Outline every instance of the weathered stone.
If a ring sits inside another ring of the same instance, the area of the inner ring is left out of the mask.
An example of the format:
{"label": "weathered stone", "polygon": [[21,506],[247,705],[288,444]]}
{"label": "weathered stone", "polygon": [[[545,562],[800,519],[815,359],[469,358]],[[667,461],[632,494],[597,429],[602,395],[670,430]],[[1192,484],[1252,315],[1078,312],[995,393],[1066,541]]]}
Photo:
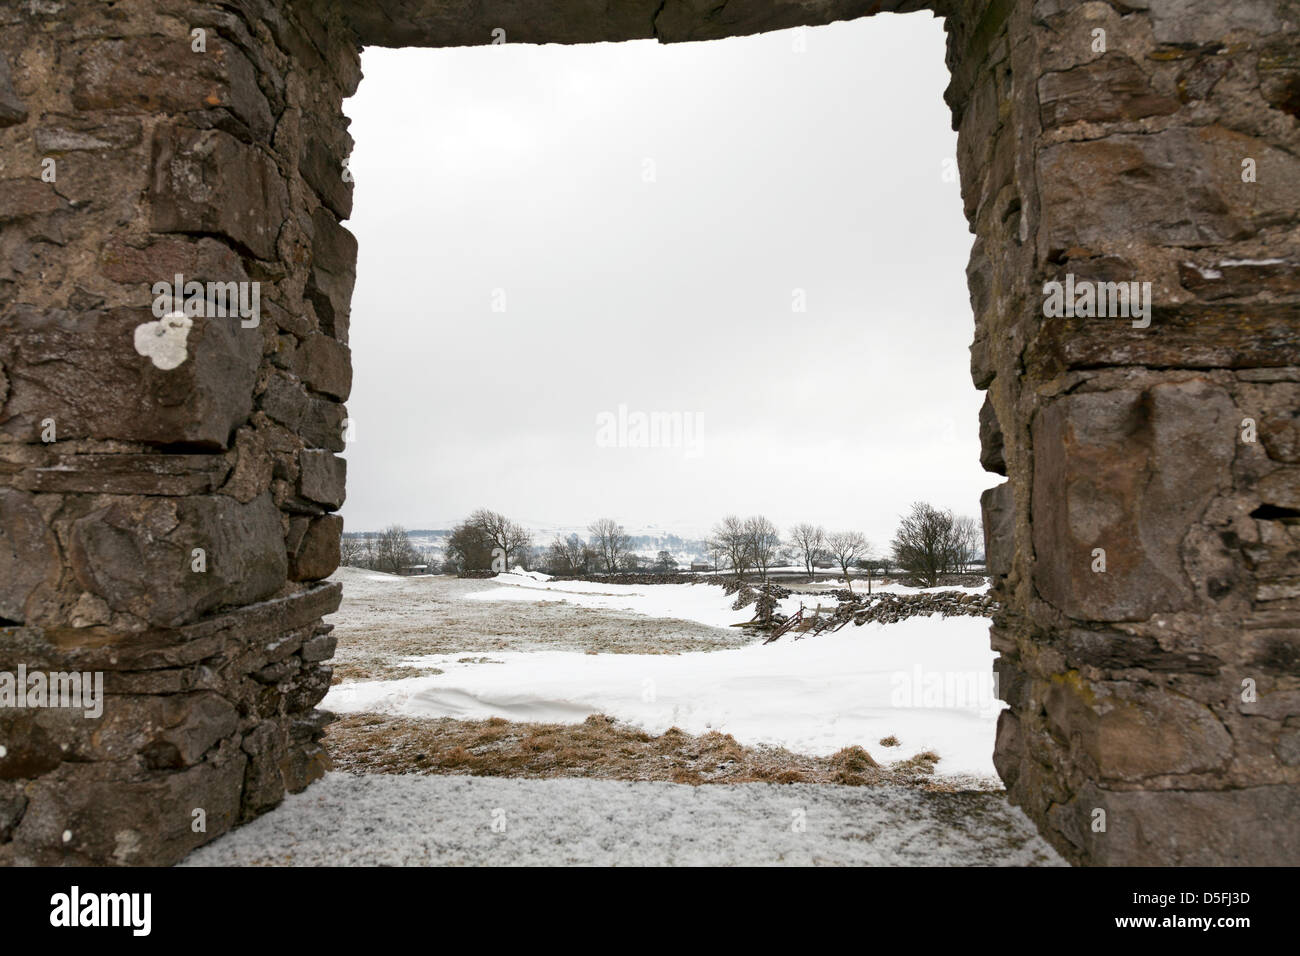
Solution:
{"label": "weathered stone", "polygon": [[1248,31],[1269,37],[1280,29],[1279,6],[1274,0],[1236,0],[1230,7],[1212,0],[1151,0],[1138,6],[1148,10],[1154,39],[1159,43],[1178,44],[1201,44],[1225,41],[1233,32]]}
{"label": "weathered stone", "polygon": [[185,282],[194,281],[246,281],[248,277],[240,258],[228,245],[209,238],[202,238],[197,241],[177,238],[167,238],[150,242],[142,248],[137,248],[117,239],[105,245],[101,259],[103,275],[121,284],[137,284],[152,290],[154,283],[162,281],[173,283],[175,274],[183,275]]}
{"label": "weathered stone", "polygon": [[1157,385],[1147,392],[1125,391],[1076,394],[1057,400],[1041,411],[1034,423],[1035,481],[1033,499],[1033,530],[1036,555],[1034,579],[1040,594],[1070,617],[1103,621],[1144,620],[1158,612],[1190,608],[1193,598],[1180,555],[1181,538],[1169,535],[1169,529],[1183,526],[1183,515],[1199,513],[1216,492],[1229,485],[1235,426],[1233,404],[1221,388],[1202,380]]}
{"label": "weathered stone", "polygon": [[0,845],[10,840],[26,808],[27,800],[18,785],[10,783],[0,783]]}
{"label": "weathered stone", "polygon": [[273,123],[268,103],[258,86],[252,66],[240,50],[214,35],[208,38],[205,52],[193,51],[190,37],[135,37],[99,41],[85,46],[80,52],[72,94],[73,106],[84,111],[123,109],[154,113],[176,113],[224,108],[244,123],[253,137],[260,140],[268,138]]}
{"label": "weathered stone", "polygon": [[[165,499],[122,499],[94,511],[72,524],[70,562],[80,586],[104,599],[114,610],[129,613],[156,626],[177,627],[221,605],[250,603],[268,597],[282,586],[288,574],[279,517],[268,493],[244,505],[225,495],[194,496],[176,501]],[[202,560],[204,570],[196,570],[196,561]]]}
{"label": "weathered stone", "polygon": [[322,700],[329,689],[331,677],[333,672],[331,668],[322,664],[312,664],[304,667],[293,679],[285,694],[285,706],[288,713],[297,713],[311,710]]}
{"label": "weathered stone", "polygon": [[1131,782],[1157,776],[1210,772],[1224,768],[1232,753],[1232,738],[1220,720],[1208,708],[1184,696],[1158,688],[1119,682],[1087,682],[1072,672],[1052,682],[1043,700],[1051,728],[1064,740],[1080,747],[1095,765],[1100,779]]}
{"label": "weathered stone", "polygon": [[[1224,790],[1148,790],[1106,791],[1089,784],[1069,803],[1056,805],[1048,812],[1051,824],[1071,841],[1071,855],[1104,866],[1255,866],[1266,860],[1294,866],[1300,859],[1300,835],[1292,823],[1300,809],[1300,787],[1293,785],[1264,786]],[[1106,831],[1093,831],[1094,809],[1106,810]]]}
{"label": "weathered stone", "polygon": [[1087,630],[1076,628],[1068,631],[1062,642],[1067,664],[1072,667],[1089,667],[1107,671],[1130,669],[1185,673],[1195,673],[1211,676],[1218,674],[1223,662],[1212,654],[1193,651],[1178,653],[1163,648],[1153,637],[1129,634],[1111,629]]}
{"label": "weathered stone", "polygon": [[69,205],[57,193],[52,184],[29,178],[0,180],[0,225],[24,220],[67,209]]}
{"label": "weathered stone", "polygon": [[309,446],[337,452],[344,450],[345,444],[344,440],[346,413],[344,406],[336,402],[312,397],[308,401],[300,426],[300,436]]}
{"label": "weathered stone", "polygon": [[305,390],[286,375],[274,374],[270,378],[265,389],[259,399],[260,408],[273,420],[292,430],[298,430],[308,406],[309,399]]}
{"label": "weathered stone", "polygon": [[1132,59],[1120,53],[1110,53],[1069,70],[1045,73],[1039,81],[1038,88],[1041,119],[1045,129],[1078,121],[1101,122],[1175,113],[1179,108],[1178,100],[1154,92],[1148,77]]}
{"label": "weathered stone", "polygon": [[304,449],[299,455],[299,492],[303,497],[335,509],[342,505],[345,497],[347,462],[328,451],[316,449]]}
{"label": "weathered stone", "polygon": [[127,118],[104,119],[98,116],[89,117],[82,115],[47,114],[42,116],[40,126],[34,130],[34,141],[39,152],[46,156],[83,151],[121,150],[134,146],[141,141],[142,130],[139,120]]}
{"label": "weathered stone", "polygon": [[305,642],[301,650],[301,655],[304,661],[311,662],[317,662],[327,660],[333,657],[337,644],[337,638],[331,633],[323,633],[314,636]]}
{"label": "weathered stone", "polygon": [[[1047,147],[1038,155],[1038,173],[1042,191],[1043,224],[1037,240],[1042,258],[1051,261],[1070,249],[1104,250],[1135,242],[1176,247],[1195,247],[1243,239],[1255,235],[1263,224],[1289,216],[1288,210],[1300,209],[1300,158],[1283,155],[1267,143],[1218,125],[1193,129],[1175,128],[1152,134],[1121,134],[1094,141],[1061,143]],[[1271,176],[1249,184],[1241,180],[1242,157],[1252,157],[1272,170]]]}
{"label": "weathered stone", "polygon": [[1257,65],[1260,81],[1260,91],[1269,105],[1294,117],[1300,117],[1300,56],[1292,39],[1283,37],[1264,45],[1260,50]]}
{"label": "weathered stone", "polygon": [[351,295],[355,283],[356,239],[338,223],[327,209],[320,206],[312,218],[314,234],[313,245],[313,265],[306,291],[314,305],[323,331],[342,343],[347,342]]}
{"label": "weathered stone", "polygon": [[[28,806],[14,834],[14,862],[24,865],[176,864],[192,849],[226,832],[237,821],[246,756],[234,749],[183,771],[134,776],[130,769],[111,763],[67,763],[27,784]],[[205,832],[193,827],[195,809],[204,811]]]}
{"label": "weathered stone", "polygon": [[222,235],[259,259],[274,259],[277,238],[288,211],[288,194],[273,160],[256,147],[243,144],[227,133],[213,129],[203,130],[177,126],[162,126],[155,132],[152,181],[149,192],[152,230],[159,232],[210,232]]}
{"label": "weathered stone", "polygon": [[1205,304],[1164,307],[1157,304],[1153,307],[1150,328],[1134,328],[1130,319],[1054,318],[1045,320],[1031,352],[1032,359],[1052,368],[1092,369],[1108,366],[1148,366],[1191,369],[1285,367],[1300,362],[1300,329],[1294,321],[1294,308],[1288,303],[1266,303],[1233,305]]}
{"label": "weathered stone", "polygon": [[0,129],[25,122],[28,117],[28,110],[13,88],[9,65],[6,56],[0,55]]}
{"label": "weathered stone", "polygon": [[291,561],[291,576],[294,580],[303,581],[325,579],[337,569],[340,559],[340,540],[343,524],[342,518],[336,515],[324,515],[312,519]]}
{"label": "weathered stone", "polygon": [[990,396],[987,395],[979,413],[979,430],[981,447],[980,462],[984,470],[1005,476],[1007,472],[1004,454],[1004,440]]}
{"label": "weathered stone", "polygon": [[353,194],[353,184],[349,173],[345,178],[345,166],[346,150],[332,149],[319,138],[310,134],[304,137],[299,162],[303,177],[330,210],[340,219],[348,218],[352,212]]}
{"label": "weathered stone", "polygon": [[1014,491],[1012,482],[1006,482],[985,491],[981,497],[982,520],[987,570],[991,575],[1002,576],[1009,574],[1013,565],[1015,522]]}
{"label": "weathered stone", "polygon": [[262,341],[256,330],[241,328],[238,320],[194,318],[184,341],[186,359],[175,368],[157,368],[152,358],[135,351],[135,329],[158,320],[146,309],[118,309],[78,314],[23,309],[0,315],[0,364],[23,372],[13,376],[0,431],[27,440],[40,440],[44,420],[54,420],[57,440],[80,438],[133,440],[161,444],[182,443],[225,448],[233,429],[249,416]]}
{"label": "weathered stone", "polygon": [[34,591],[43,584],[52,584],[59,572],[61,557],[54,537],[37,507],[33,496],[11,488],[0,488],[0,619],[23,622],[27,615],[27,604]]}
{"label": "weathered stone", "polygon": [[287,790],[294,793],[299,792],[324,775],[332,766],[328,753],[319,743],[299,743],[290,748],[287,761],[283,769],[284,778]]}
{"label": "weathered stone", "polygon": [[341,400],[346,400],[350,392],[352,380],[351,353],[347,346],[327,335],[316,333],[306,337],[295,353],[292,368],[309,388]]}
{"label": "weathered stone", "polygon": [[69,744],[68,758],[81,760],[124,761],[140,754],[146,766],[155,769],[177,769],[195,765],[222,740],[234,734],[238,726],[238,715],[233,705],[219,694],[209,691],[187,693],[120,696],[105,696],[102,716],[88,719],[81,711],[49,711],[41,716],[47,723],[62,722],[65,727],[59,737]]}
{"label": "weathered stone", "polygon": [[1300,468],[1280,468],[1272,472],[1259,482],[1257,489],[1260,498],[1264,504],[1290,509],[1300,509]]}
{"label": "weathered stone", "polygon": [[64,758],[64,751],[58,738],[50,733],[37,721],[38,712],[5,708],[0,710],[0,739],[4,742],[5,752],[0,757],[0,781],[38,777],[58,767]]}
{"label": "weathered stone", "polygon": [[219,487],[227,475],[228,465],[220,456],[210,455],[100,454],[62,454],[54,453],[47,463],[28,469],[16,477],[15,484],[31,491],[123,495],[162,495],[173,496],[207,494]]}
{"label": "weathered stone", "polygon": [[1185,261],[1179,264],[1179,283],[1186,289],[1196,291],[1202,298],[1213,299],[1253,296],[1263,292],[1282,294],[1300,294],[1300,263],[1283,259],[1255,260],[1212,259],[1203,265]]}
{"label": "weathered stone", "polygon": [[246,503],[268,491],[272,474],[272,460],[261,432],[250,428],[241,428],[237,434],[235,445],[235,464],[228,481],[221,488],[222,492],[231,496],[242,503]]}
{"label": "weathered stone", "polygon": [[249,759],[244,780],[241,819],[250,819],[279,804],[285,794],[285,783],[282,769],[288,761],[288,749],[280,725],[275,720],[265,720],[250,732],[243,741],[243,748]]}

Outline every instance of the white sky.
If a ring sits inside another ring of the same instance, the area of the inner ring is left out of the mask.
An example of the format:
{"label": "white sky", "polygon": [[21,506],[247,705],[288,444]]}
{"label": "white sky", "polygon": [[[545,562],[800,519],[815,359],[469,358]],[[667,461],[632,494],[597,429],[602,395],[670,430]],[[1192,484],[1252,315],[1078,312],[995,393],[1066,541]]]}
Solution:
{"label": "white sky", "polygon": [[[483,505],[534,525],[583,525],[600,516],[693,536],[727,513],[765,513],[783,527],[804,520],[865,531],[878,546],[886,544],[902,511],[916,498],[977,516],[979,492],[999,480],[978,466],[977,394],[967,371],[973,325],[964,273],[971,243],[956,183],[942,176],[956,142],[942,93],[947,83],[941,20],[920,14],[880,16],[803,31],[793,31],[696,44],[507,45],[445,50],[366,50],[360,91],[346,105],[354,137],[355,211],[349,226],[361,243],[350,333],[355,367],[346,523],[349,529],[441,527]],[[696,450],[598,446],[597,415],[630,410],[698,415],[702,440]],[[795,289],[805,290],[807,312],[791,311]],[[493,312],[494,289],[504,291],[506,312]]]}

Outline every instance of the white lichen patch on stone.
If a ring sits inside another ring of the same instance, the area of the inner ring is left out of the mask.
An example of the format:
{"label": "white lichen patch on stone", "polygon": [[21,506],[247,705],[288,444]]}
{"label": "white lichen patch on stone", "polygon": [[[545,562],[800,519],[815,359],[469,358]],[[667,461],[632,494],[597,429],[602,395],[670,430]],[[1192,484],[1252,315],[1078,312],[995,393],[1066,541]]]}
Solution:
{"label": "white lichen patch on stone", "polygon": [[181,313],[173,312],[156,321],[143,323],[135,328],[134,335],[134,346],[138,354],[148,357],[158,369],[169,370],[179,367],[188,358],[187,339],[193,321]]}

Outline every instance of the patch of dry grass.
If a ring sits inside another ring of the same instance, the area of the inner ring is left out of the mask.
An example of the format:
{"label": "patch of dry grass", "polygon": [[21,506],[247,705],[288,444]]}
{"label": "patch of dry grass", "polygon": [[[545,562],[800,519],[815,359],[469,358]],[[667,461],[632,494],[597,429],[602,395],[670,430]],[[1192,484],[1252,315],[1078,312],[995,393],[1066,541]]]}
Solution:
{"label": "patch of dry grass", "polygon": [[693,736],[674,727],[656,736],[602,715],[593,715],[580,725],[512,722],[498,717],[481,721],[408,717],[363,713],[342,716],[330,725],[325,741],[338,769],[351,773],[432,774],[542,778],[568,777],[665,781],[695,785],[722,783],[825,783],[855,786],[904,785],[935,791],[954,792],[975,788],[966,782],[932,776],[939,756],[931,752],[882,766],[861,746],[846,747],[830,757],[812,757],[777,748],[741,746],[731,735],[714,732]]}

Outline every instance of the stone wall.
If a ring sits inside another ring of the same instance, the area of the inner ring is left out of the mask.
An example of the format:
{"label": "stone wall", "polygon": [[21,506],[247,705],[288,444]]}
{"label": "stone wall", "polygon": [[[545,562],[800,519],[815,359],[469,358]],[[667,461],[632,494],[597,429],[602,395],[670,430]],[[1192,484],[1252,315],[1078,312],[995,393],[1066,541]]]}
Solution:
{"label": "stone wall", "polygon": [[[22,0],[0,13],[0,668],[105,673],[104,715],[0,708],[0,862],[167,863],[307,784],[325,768],[320,711],[334,641],[320,619],[338,604],[338,587],[320,583],[337,564],[349,355],[346,343],[356,244],[343,226],[351,205],[343,99],[357,87],[360,44],[443,46],[509,41],[700,40],[928,7],[946,17],[964,208],[977,238],[968,272],[975,326],[971,374],[989,396],[979,420],[983,465],[1008,480],[984,495],[989,560],[1001,609],[992,633],[1004,699],[995,759],[1012,797],[1072,860],[1095,863],[1300,863],[1300,464],[1300,123],[1300,13],[1294,0],[1126,0],[1112,3],[1057,0],[730,0],[576,0],[450,4],[436,0]],[[178,275],[203,282],[258,283],[262,314],[253,328],[235,317],[158,320],[153,285]],[[1080,282],[1151,282],[1152,319],[1045,317],[1043,284],[1069,276]]]}
{"label": "stone wall", "polygon": [[[350,214],[352,189],[343,165],[351,146],[340,104],[359,82],[358,45],[332,9],[262,3],[199,3],[176,0],[57,0],[0,8],[0,625],[0,671],[103,672],[103,715],[88,720],[81,711],[0,707],[0,863],[168,863],[305,786],[325,770],[324,715],[313,709],[329,687],[334,640],[320,619],[339,602],[339,586],[321,583],[337,565],[344,478],[344,406],[351,380],[347,333],[356,246],[339,222]],[[175,277],[206,282],[257,283],[261,305],[256,318],[192,316],[185,334],[160,329],[152,286]]]}
{"label": "stone wall", "polygon": [[[966,211],[977,237],[968,272],[976,325],[971,374],[988,396],[980,421],[984,466],[1009,478],[983,496],[988,552],[1003,608],[992,633],[1002,694],[1010,706],[1000,719],[995,762],[1011,794],[1062,852],[1079,862],[1157,864],[1300,863],[1300,434],[1300,5],[1259,0],[1223,4],[1181,0],[1120,3],[1006,0],[984,4],[978,17],[949,19],[951,88]],[[1151,318],[1044,317],[1044,282],[1151,282]]]}

